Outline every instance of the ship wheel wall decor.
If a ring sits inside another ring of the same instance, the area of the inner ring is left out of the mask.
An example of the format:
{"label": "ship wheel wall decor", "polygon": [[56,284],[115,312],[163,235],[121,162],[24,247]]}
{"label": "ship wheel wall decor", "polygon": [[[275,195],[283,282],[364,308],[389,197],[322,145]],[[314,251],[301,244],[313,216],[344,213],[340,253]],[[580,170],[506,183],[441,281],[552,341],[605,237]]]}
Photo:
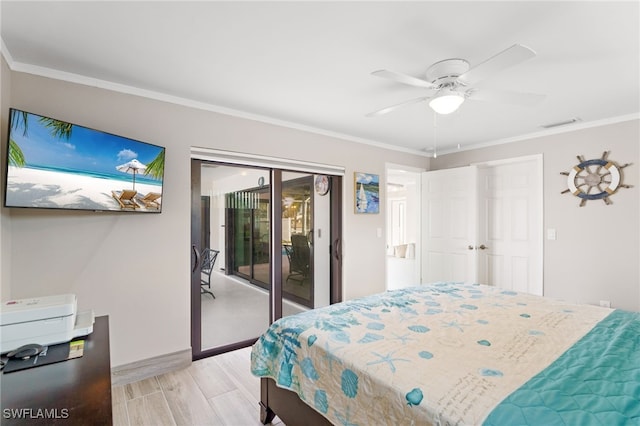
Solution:
{"label": "ship wheel wall decor", "polygon": [[585,160],[582,155],[577,156],[579,163],[568,172],[561,172],[561,174],[567,176],[567,182],[568,188],[561,193],[570,193],[580,198],[580,207],[584,206],[588,200],[602,200],[608,205],[612,203],[608,196],[615,193],[620,188],[630,188],[631,185],[622,184],[622,169],[630,165],[629,163],[620,166],[613,162],[608,160],[609,151],[605,151],[600,159]]}

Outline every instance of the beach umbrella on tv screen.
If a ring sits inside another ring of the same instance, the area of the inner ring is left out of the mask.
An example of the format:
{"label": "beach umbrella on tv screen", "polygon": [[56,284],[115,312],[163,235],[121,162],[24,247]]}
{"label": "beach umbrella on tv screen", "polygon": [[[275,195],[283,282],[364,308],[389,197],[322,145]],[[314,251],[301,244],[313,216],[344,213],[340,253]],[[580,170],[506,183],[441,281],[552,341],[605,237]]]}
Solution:
{"label": "beach umbrella on tv screen", "polygon": [[126,163],[115,167],[117,170],[126,173],[133,174],[133,190],[135,190],[135,177],[137,173],[144,172],[146,166],[138,161],[136,158]]}

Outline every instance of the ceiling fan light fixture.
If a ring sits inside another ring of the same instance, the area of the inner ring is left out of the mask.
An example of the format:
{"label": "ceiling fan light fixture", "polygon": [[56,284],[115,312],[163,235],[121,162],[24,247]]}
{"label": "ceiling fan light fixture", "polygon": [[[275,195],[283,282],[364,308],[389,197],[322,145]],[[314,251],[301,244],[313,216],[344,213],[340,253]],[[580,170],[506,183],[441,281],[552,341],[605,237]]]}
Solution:
{"label": "ceiling fan light fixture", "polygon": [[450,89],[443,89],[429,102],[429,106],[436,112],[443,115],[452,113],[458,109],[465,99],[463,95]]}

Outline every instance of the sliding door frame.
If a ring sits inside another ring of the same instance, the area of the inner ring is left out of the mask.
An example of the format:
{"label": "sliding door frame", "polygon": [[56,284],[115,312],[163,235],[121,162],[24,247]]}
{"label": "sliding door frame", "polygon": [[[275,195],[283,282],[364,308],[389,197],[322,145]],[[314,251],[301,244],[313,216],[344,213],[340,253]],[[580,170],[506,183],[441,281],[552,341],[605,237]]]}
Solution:
{"label": "sliding door frame", "polygon": [[[269,324],[282,317],[283,307],[282,300],[283,296],[282,285],[282,257],[281,253],[282,241],[282,220],[271,220],[271,228],[270,271],[271,282],[270,297]],[[282,199],[282,170],[278,169],[271,169],[271,194],[272,198],[271,209],[271,218],[282,218],[282,203],[272,201]]]}
{"label": "sliding door frame", "polygon": [[273,201],[282,199],[282,172],[287,171],[329,175],[331,183],[331,195],[330,230],[331,237],[330,286],[330,304],[342,301],[342,260],[343,184],[344,168],[313,163],[267,157],[260,157],[246,154],[192,147],[191,152],[191,326],[192,360],[194,360],[249,346],[254,343],[255,339],[248,340],[221,347],[202,350],[202,339],[200,279],[200,254],[198,249],[201,245],[200,236],[201,164],[212,163],[235,167],[253,167],[270,170],[271,205],[270,210],[270,235],[269,274],[271,279],[269,295],[269,318],[270,324],[283,316],[282,301],[282,258],[281,254],[282,240],[282,221],[272,219],[282,217],[282,203]]}
{"label": "sliding door frame", "polygon": [[191,258],[190,266],[191,272],[190,286],[191,292],[191,336],[192,358],[194,360],[200,358],[202,342],[201,341],[201,289],[200,281],[201,277],[201,256],[200,247],[202,246],[200,225],[201,223],[201,165],[203,161],[192,158],[191,163]]}
{"label": "sliding door frame", "polygon": [[330,304],[338,303],[342,301],[342,233],[343,203],[343,193],[342,188],[343,184],[343,180],[342,176],[330,176],[331,187],[330,194],[331,199],[330,226],[330,287]]}
{"label": "sliding door frame", "polygon": [[[202,347],[202,337],[201,280],[201,254],[199,248],[202,244],[200,236],[201,212],[200,204],[201,196],[201,168],[203,164],[216,164],[229,167],[260,168],[253,165],[246,166],[241,164],[227,163],[191,158],[191,165],[191,287],[191,337],[192,361],[250,346],[255,342],[256,338],[235,342],[231,344],[204,349]],[[271,299],[272,285],[269,294]],[[272,254],[270,252],[270,265]]]}

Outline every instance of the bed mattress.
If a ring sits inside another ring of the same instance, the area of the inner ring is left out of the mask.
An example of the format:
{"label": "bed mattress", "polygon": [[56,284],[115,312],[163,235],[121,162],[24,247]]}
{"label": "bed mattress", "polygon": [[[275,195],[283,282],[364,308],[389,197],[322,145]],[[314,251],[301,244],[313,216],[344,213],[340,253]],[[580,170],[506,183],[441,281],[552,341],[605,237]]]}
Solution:
{"label": "bed mattress", "polygon": [[389,292],[337,304],[281,319],[273,323],[252,348],[252,371],[256,376],[273,378],[278,386],[296,392],[300,398],[334,424],[355,425],[387,424],[404,425],[488,424],[638,424],[640,418],[640,314],[586,305],[577,305],[488,286],[451,283],[439,283]]}

